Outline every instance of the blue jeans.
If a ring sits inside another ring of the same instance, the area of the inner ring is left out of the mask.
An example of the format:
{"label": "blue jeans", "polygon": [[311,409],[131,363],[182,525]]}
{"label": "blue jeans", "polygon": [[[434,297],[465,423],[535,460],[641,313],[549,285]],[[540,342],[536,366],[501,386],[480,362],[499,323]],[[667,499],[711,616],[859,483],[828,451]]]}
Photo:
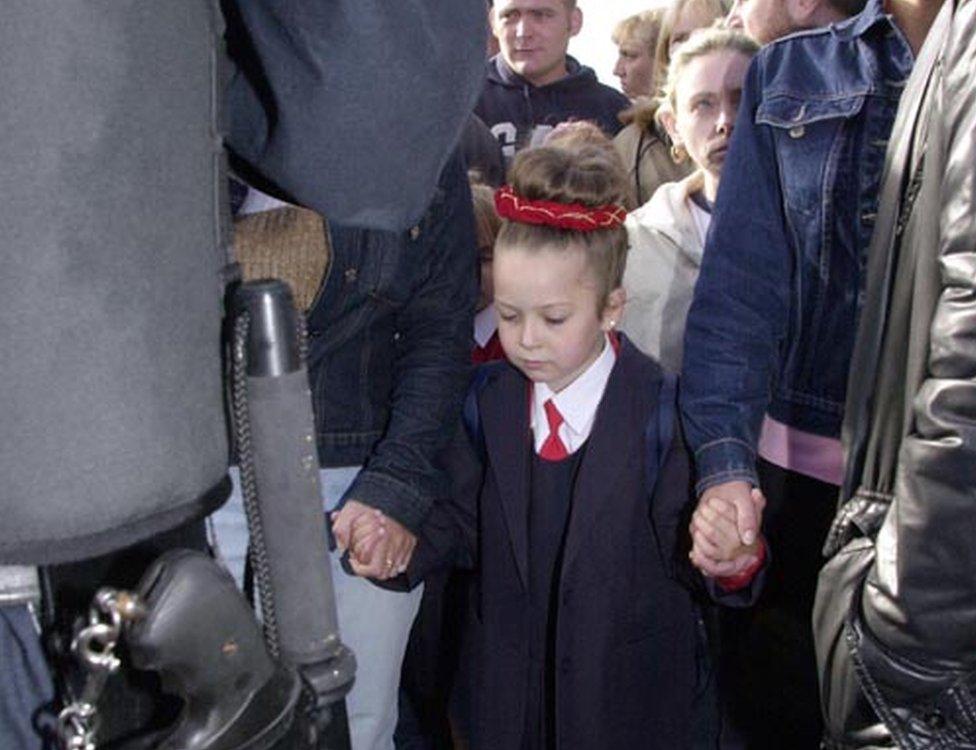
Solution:
{"label": "blue jeans", "polygon": [[[353,750],[392,750],[393,736],[397,721],[397,703],[400,671],[411,627],[420,605],[423,586],[406,593],[383,590],[363,579],[347,573],[341,565],[341,557],[334,551],[330,556],[340,632],[343,642],[354,651],[357,661],[355,685],[346,700]],[[242,580],[248,538],[237,469],[230,469],[234,485],[231,496],[225,505],[210,517],[220,555],[240,586]],[[323,506],[326,511],[333,509],[359,472],[359,466],[321,469],[320,478]]]}
{"label": "blue jeans", "polygon": [[36,727],[41,710],[52,703],[54,694],[52,682],[32,614],[26,605],[0,606],[0,692],[0,747],[21,750],[40,750],[49,746]]}

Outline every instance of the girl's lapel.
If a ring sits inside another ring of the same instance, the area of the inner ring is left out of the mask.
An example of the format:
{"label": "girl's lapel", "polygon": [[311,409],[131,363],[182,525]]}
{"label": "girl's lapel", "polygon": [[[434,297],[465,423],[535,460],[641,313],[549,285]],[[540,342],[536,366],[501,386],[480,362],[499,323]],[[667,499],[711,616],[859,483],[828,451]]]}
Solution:
{"label": "girl's lapel", "polygon": [[[644,454],[644,430],[648,416],[648,398],[644,393],[636,397],[632,389],[652,387],[651,379],[643,377],[633,345],[628,342],[622,346],[597,413],[575,484],[573,504],[567,534],[563,570],[565,574],[587,544],[588,535],[609,527],[602,520],[602,513],[618,505],[619,486],[634,461],[641,462]],[[529,457],[531,436],[529,426],[529,389],[524,378],[513,368],[500,376],[505,379],[498,387],[484,390],[480,407],[487,454],[492,456],[490,469],[494,474],[513,555],[522,584],[528,589],[528,505],[530,493]]]}
{"label": "girl's lapel", "polygon": [[586,542],[590,534],[599,533],[610,526],[603,520],[603,514],[619,508],[619,487],[622,479],[628,476],[628,465],[635,460],[640,461],[643,449],[643,426],[647,418],[646,409],[640,409],[638,405],[646,403],[646,399],[635,398],[631,388],[639,386],[634,382],[632,350],[630,346],[622,346],[609,379],[590,434],[575,485],[572,509],[566,536],[563,566],[563,576],[570,571],[581,551],[591,546]]}

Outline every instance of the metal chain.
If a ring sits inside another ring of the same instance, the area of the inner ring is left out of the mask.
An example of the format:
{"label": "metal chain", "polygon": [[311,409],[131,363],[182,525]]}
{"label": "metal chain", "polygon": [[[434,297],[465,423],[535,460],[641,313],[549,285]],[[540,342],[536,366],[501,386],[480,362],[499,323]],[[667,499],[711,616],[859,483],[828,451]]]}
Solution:
{"label": "metal chain", "polygon": [[58,716],[58,735],[65,750],[96,750],[97,705],[109,677],[120,669],[121,663],[114,652],[122,631],[124,621],[134,621],[144,616],[145,609],[138,597],[128,592],[121,592],[108,588],[101,588],[96,594],[89,612],[89,624],[79,631],[72,644],[72,651],[88,674],[80,696],[65,707]]}
{"label": "metal chain", "polygon": [[242,311],[235,320],[232,347],[232,409],[242,496],[250,536],[249,549],[250,559],[257,582],[265,641],[269,651],[275,659],[280,655],[279,637],[276,610],[271,582],[271,573],[257,499],[257,486],[251,441],[250,418],[248,400],[247,373],[247,342],[251,315]]}

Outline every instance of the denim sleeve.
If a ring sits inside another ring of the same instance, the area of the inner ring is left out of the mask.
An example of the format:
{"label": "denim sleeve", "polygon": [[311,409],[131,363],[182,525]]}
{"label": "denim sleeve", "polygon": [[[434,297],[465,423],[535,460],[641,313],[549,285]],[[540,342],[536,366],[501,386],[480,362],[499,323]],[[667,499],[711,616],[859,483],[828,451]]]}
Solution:
{"label": "denim sleeve", "polygon": [[700,273],[688,317],[685,335],[681,403],[687,438],[695,454],[698,494],[714,484],[739,479],[756,484],[755,453],[761,423],[769,400],[777,359],[789,316],[792,251],[786,228],[775,146],[770,128],[754,123],[762,85],[761,58],[756,59],[749,70],[730,148],[724,167]]}
{"label": "denim sleeve", "polygon": [[398,336],[390,419],[385,435],[378,443],[345,497],[353,497],[387,514],[415,533],[419,530],[435,498],[444,496],[447,481],[436,461],[452,437],[469,373],[474,304],[477,292],[476,262],[477,256],[470,190],[458,157],[450,161],[439,183],[444,199],[436,200],[407,251],[423,245],[420,255],[431,256],[430,273],[397,315]]}

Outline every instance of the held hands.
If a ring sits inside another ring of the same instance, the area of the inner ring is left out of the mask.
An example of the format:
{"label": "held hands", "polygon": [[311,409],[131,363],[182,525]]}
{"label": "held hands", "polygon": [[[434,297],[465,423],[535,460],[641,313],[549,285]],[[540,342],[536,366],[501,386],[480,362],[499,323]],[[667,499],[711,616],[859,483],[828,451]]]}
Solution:
{"label": "held hands", "polygon": [[358,501],[350,500],[344,504],[341,510],[330,515],[336,540],[340,551],[349,551],[349,559],[353,572],[359,576],[387,580],[405,571],[417,542],[416,537],[398,522],[378,510]]}
{"label": "held hands", "polygon": [[690,527],[693,545],[690,555],[691,561],[704,575],[723,578],[735,576],[757,563],[760,545],[759,531],[765,499],[761,492],[744,481],[734,481],[713,486],[704,492],[693,515]]}

